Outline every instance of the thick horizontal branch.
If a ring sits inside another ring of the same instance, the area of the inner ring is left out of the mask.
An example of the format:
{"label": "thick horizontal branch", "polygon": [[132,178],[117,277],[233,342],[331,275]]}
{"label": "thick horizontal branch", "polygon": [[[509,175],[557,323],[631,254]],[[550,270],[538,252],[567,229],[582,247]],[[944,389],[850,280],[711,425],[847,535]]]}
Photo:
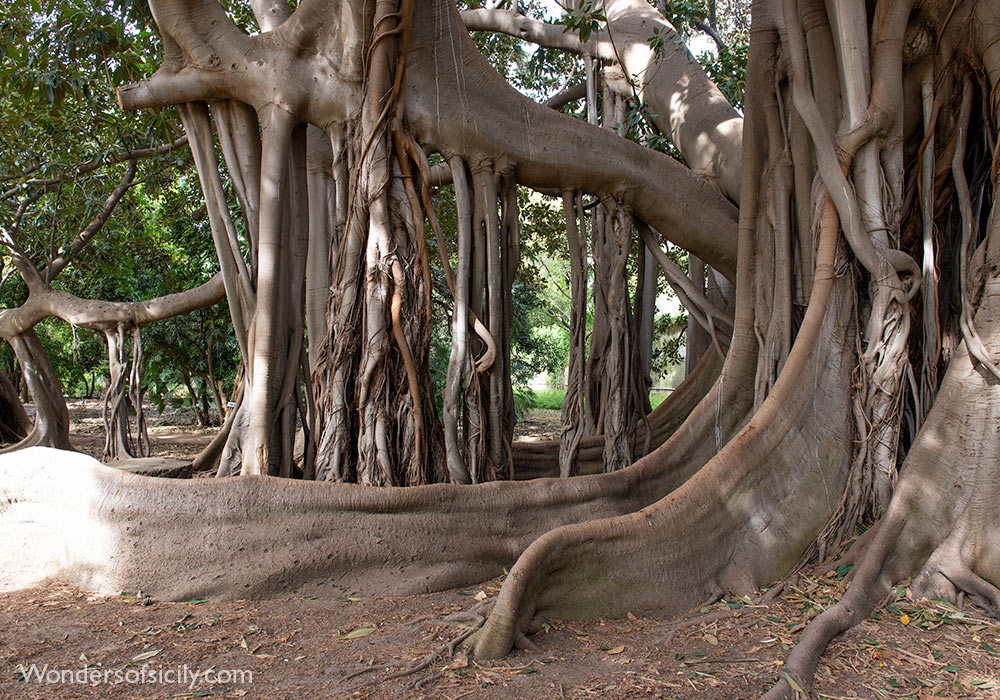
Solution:
{"label": "thick horizontal branch", "polygon": [[196,310],[213,306],[225,297],[222,275],[218,273],[208,281],[192,289],[140,302],[114,302],[84,299],[66,292],[49,288],[29,294],[27,301],[18,308],[0,310],[0,337],[9,338],[27,331],[46,318],[57,317],[74,326],[96,330],[103,330],[120,324],[135,326],[186,314]]}
{"label": "thick horizontal branch", "polygon": [[544,106],[557,110],[569,103],[586,97],[586,83],[582,82],[568,87],[541,103]]}
{"label": "thick horizontal branch", "polygon": [[562,27],[536,20],[508,10],[496,9],[477,9],[460,12],[469,31],[483,31],[504,33],[545,47],[564,50],[579,54],[597,55],[598,49],[597,34],[584,43],[574,32],[565,31]]}
{"label": "thick horizontal branch", "polygon": [[[564,33],[560,27],[500,10],[471,10],[460,13],[469,30],[501,32],[544,46],[589,55],[620,66],[627,81],[609,81],[610,86],[625,97],[646,103],[652,121],[662,133],[667,134],[693,170],[707,177],[729,200],[739,202],[739,170],[742,147],[742,119],[681,43],[680,37],[670,23],[644,0],[604,0],[604,9],[608,19],[607,29],[595,32],[585,45],[572,33]],[[658,36],[664,40],[658,49],[651,47],[650,38]]]}
{"label": "thick horizontal branch", "polygon": [[147,79],[117,88],[116,97],[119,107],[124,110],[131,111],[147,108],[160,108],[188,102],[216,99],[223,99],[229,96],[215,89],[202,71],[195,69],[185,69],[177,73],[165,72],[161,69]]}

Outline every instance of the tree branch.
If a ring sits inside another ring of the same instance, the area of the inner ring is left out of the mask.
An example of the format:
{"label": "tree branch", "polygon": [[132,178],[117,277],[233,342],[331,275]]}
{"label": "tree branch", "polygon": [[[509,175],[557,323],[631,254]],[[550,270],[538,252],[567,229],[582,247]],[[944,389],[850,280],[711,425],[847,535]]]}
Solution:
{"label": "tree branch", "polygon": [[586,97],[586,93],[587,87],[586,83],[578,83],[568,87],[541,103],[544,106],[557,110],[569,103]]}
{"label": "tree branch", "polygon": [[186,314],[192,311],[214,305],[225,296],[221,273],[217,273],[210,280],[192,289],[139,302],[114,302],[84,299],[64,291],[47,288],[31,292],[26,302],[18,308],[0,310],[0,337],[8,338],[25,332],[46,318],[57,317],[74,326],[97,330],[103,330],[120,324],[135,326]]}
{"label": "tree branch", "polygon": [[133,184],[137,170],[137,161],[132,158],[126,171],[118,185],[107,198],[102,208],[86,227],[71,242],[67,251],[54,258],[49,265],[41,271],[41,276],[46,284],[50,284],[55,277],[62,271],[74,256],[101,230],[112,214],[124,195]]}
{"label": "tree branch", "polygon": [[0,241],[9,251],[15,267],[30,290],[42,289],[45,285],[37,269],[23,248],[19,245],[15,239],[25,212],[28,206],[38,200],[41,196],[42,192],[37,192],[21,201],[15,214],[9,229],[0,228]]}
{"label": "tree branch", "polygon": [[506,10],[498,9],[463,10],[460,14],[469,31],[483,31],[504,33],[544,47],[564,50],[579,54],[597,55],[598,51],[597,33],[586,42],[582,42],[576,34],[564,31],[559,26],[547,23]]}
{"label": "tree branch", "polygon": [[187,102],[227,98],[230,96],[214,84],[203,71],[193,68],[185,68],[177,72],[164,72],[162,68],[148,78],[116,89],[116,98],[120,109],[131,111],[147,108],[165,107]]}
{"label": "tree branch", "polygon": [[[102,158],[96,158],[74,167],[68,171],[49,178],[37,178],[26,180],[0,194],[0,201],[4,201],[14,195],[23,185],[34,185],[42,187],[50,187],[86,175],[106,165],[111,165],[161,155],[165,155],[187,144],[187,136],[182,136],[169,143],[150,148],[125,150]],[[23,177],[38,170],[36,166],[20,176]],[[16,176],[4,176],[3,179],[12,179]]]}
{"label": "tree branch", "polygon": [[709,24],[701,22],[699,22],[694,25],[696,29],[709,35],[716,44],[718,49],[720,52],[726,49],[726,45],[720,34]]}

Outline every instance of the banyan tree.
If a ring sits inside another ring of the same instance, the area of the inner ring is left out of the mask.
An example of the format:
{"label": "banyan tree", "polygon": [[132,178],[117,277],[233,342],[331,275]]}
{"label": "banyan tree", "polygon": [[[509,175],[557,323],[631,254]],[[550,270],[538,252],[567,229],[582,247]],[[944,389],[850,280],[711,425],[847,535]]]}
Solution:
{"label": "banyan tree", "polygon": [[[760,0],[754,1],[745,110],[737,112],[680,45],[670,24],[644,0],[603,0],[596,30],[577,33],[497,7],[460,12],[450,0],[301,1],[293,12],[282,0],[253,1],[259,33],[243,33],[216,0],[149,0],[163,45],[162,66],[146,80],[119,88],[119,105],[130,110],[177,105],[196,161],[246,375],[240,407],[225,437],[218,473],[239,478],[178,482],[130,476],[94,465],[8,461],[2,468],[0,522],[16,547],[23,577],[53,572],[90,589],[137,588],[163,598],[260,595],[295,589],[415,592],[485,580],[513,563],[492,612],[469,644],[479,657],[503,656],[537,618],[678,612],[730,591],[752,591],[810,560],[833,556],[860,522],[878,522],[852,552],[859,564],[844,600],[809,625],[770,695],[788,698],[810,683],[816,659],[831,637],[862,619],[903,576],[919,594],[954,600],[960,593],[1000,609],[1000,551],[990,509],[999,489],[1000,221],[995,215],[1000,3],[963,0]],[[510,366],[511,282],[519,262],[518,185],[562,197],[574,299],[569,388],[561,440],[527,445],[514,442]],[[711,339],[711,347],[670,400],[647,415],[643,373],[648,301],[655,284],[624,285],[629,258],[662,272]],[[467,30],[501,32],[585,57],[588,121],[573,119],[514,91],[477,50]],[[450,296],[451,352],[440,417],[429,374],[431,270],[444,272]],[[638,99],[684,162],[633,143],[609,128]],[[730,282],[729,293],[712,299],[664,254],[668,240]],[[430,197],[438,186],[453,187],[457,210],[456,250],[449,250]],[[238,197],[250,247],[242,249],[222,183],[223,167]],[[71,532],[19,514],[40,506],[76,521]],[[592,284],[594,332],[585,335],[587,284]],[[98,558],[88,541],[108,543]]]}

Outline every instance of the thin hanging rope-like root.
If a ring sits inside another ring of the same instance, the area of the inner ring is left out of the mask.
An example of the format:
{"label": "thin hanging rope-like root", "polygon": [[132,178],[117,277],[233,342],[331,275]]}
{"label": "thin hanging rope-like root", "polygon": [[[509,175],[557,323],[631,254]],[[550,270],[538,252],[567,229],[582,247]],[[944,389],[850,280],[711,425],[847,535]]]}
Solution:
{"label": "thin hanging rope-like root", "polygon": [[414,450],[412,467],[414,476],[421,473],[424,459],[424,432],[425,434],[422,395],[419,388],[418,374],[411,351],[401,324],[402,293],[405,283],[405,277],[398,256],[394,256],[390,265],[393,277],[393,291],[390,309],[393,335],[401,355],[406,373],[413,414],[414,436]]}
{"label": "thin hanging rope-like root", "polygon": [[137,325],[133,329],[132,365],[129,382],[129,391],[136,415],[136,445],[139,457],[150,457],[151,449],[142,403],[141,367],[142,361],[142,351],[141,326]]}
{"label": "thin hanging rope-like root", "polygon": [[952,172],[960,209],[962,231],[959,261],[959,279],[961,302],[960,327],[971,356],[1000,381],[1000,370],[990,357],[989,353],[975,328],[971,303],[968,294],[967,270],[969,257],[969,248],[974,226],[971,198],[964,170],[964,162],[966,147],[966,133],[968,128],[972,97],[972,87],[971,78],[966,74],[963,83],[962,101],[956,135],[956,145],[952,162]]}
{"label": "thin hanging rope-like root", "polygon": [[[446,242],[435,214],[429,193],[430,169],[425,155],[420,147],[407,135],[408,141],[406,145],[407,150],[418,166],[422,183],[422,200],[436,240],[440,262],[445,273],[446,281],[453,299],[456,293],[455,280],[455,274],[451,267]],[[468,316],[476,333],[486,345],[486,350],[483,356],[475,362],[476,373],[480,374],[488,369],[492,364],[496,356],[496,344],[492,335],[476,314],[473,309],[468,308]]]}
{"label": "thin hanging rope-like root", "polygon": [[636,220],[636,227],[643,241],[660,265],[668,282],[686,309],[707,332],[714,335],[716,323],[732,330],[734,323],[732,315],[714,306],[703,293],[700,293],[691,281],[661,249],[648,225],[640,220]]}
{"label": "thin hanging rope-like root", "polygon": [[427,322],[430,323],[432,315],[431,294],[432,281],[426,243],[426,231],[424,225],[424,210],[414,187],[412,169],[409,160],[404,136],[408,138],[405,134],[405,127],[400,123],[393,131],[393,140],[405,190],[411,211],[411,219],[415,229],[414,238],[416,242],[417,256],[424,282],[424,303]]}

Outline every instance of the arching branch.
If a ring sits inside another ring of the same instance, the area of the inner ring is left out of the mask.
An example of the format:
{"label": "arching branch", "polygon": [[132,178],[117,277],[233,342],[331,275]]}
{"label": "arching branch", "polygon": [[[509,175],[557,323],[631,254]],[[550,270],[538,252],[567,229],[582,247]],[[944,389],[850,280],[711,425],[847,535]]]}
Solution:
{"label": "arching branch", "polygon": [[70,243],[66,251],[60,254],[49,263],[40,273],[42,278],[46,284],[50,284],[55,277],[62,271],[75,255],[79,253],[104,226],[125,194],[134,182],[137,169],[137,161],[133,158],[128,161],[128,166],[118,185],[108,196],[101,209],[86,227],[80,231]]}

